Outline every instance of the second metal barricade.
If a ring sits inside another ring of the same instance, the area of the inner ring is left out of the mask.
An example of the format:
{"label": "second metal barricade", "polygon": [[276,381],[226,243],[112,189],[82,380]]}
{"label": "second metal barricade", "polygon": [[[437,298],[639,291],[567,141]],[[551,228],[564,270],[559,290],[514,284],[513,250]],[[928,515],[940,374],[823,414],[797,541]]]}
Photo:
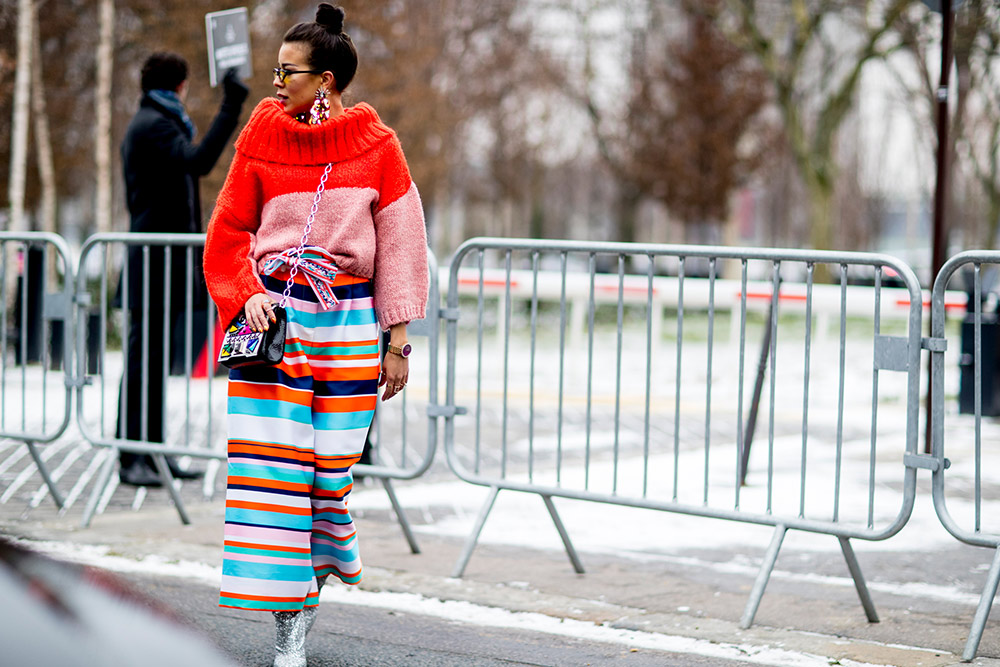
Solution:
{"label": "second metal barricade", "polygon": [[[984,288],[984,267],[995,275],[1000,269],[1000,251],[967,251],[952,257],[942,268],[934,282],[931,305],[930,347],[931,351],[931,454],[920,458],[923,467],[932,470],[932,491],[935,510],[942,524],[951,535],[967,544],[993,549],[994,553],[963,655],[964,660],[972,660],[976,654],[1000,580],[1000,524],[992,514],[983,512],[984,494],[984,472],[1000,466],[1000,457],[993,447],[984,447],[984,428],[993,430],[985,439],[990,443],[1000,435],[995,424],[983,419],[985,414],[997,414],[993,407],[993,383],[1000,378],[1000,366],[997,362],[998,297]],[[960,405],[972,415],[964,419],[946,410],[946,397],[954,394],[950,385],[947,360],[957,358],[946,354],[946,289],[963,269],[969,279],[964,286],[970,297],[962,330],[962,358],[950,368],[961,369]],[[961,426],[945,430],[947,420],[957,422]],[[989,387],[989,405],[983,400]],[[1000,391],[999,381],[994,391]]]}
{"label": "second metal barricade", "polygon": [[[576,571],[584,569],[552,499],[561,497],[773,526],[773,536],[741,621],[750,627],[787,530],[829,534],[838,540],[869,620],[878,619],[849,540],[885,540],[900,530],[910,516],[915,492],[915,468],[899,463],[917,450],[922,293],[912,270],[892,257],[877,254],[479,238],[463,243],[451,262],[447,299],[447,364],[445,450],[448,463],[460,478],[490,490],[453,573],[461,576],[500,490],[534,493],[542,498]],[[770,342],[762,404],[762,433],[750,455],[743,425],[749,406],[756,352],[766,332]],[[863,377],[848,375],[847,355],[867,369]],[[903,489],[902,495],[880,493],[887,485]],[[582,294],[583,317],[572,313]],[[745,472],[753,485],[742,486]]]}

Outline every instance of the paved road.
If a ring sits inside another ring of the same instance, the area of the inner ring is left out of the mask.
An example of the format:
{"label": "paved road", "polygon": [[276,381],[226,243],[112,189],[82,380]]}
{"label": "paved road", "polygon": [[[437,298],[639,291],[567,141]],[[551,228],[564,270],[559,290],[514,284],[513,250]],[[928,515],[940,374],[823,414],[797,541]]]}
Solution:
{"label": "paved road", "polygon": [[[632,667],[677,667],[684,666],[729,667],[749,664],[743,661],[631,648],[627,646],[564,638],[549,634],[460,623],[449,620],[390,610],[324,602],[307,644],[310,667],[386,666],[425,667],[467,666],[495,667],[518,665],[544,666],[593,665],[628,665]],[[269,644],[274,629],[270,614],[219,608],[216,604],[216,591],[204,584],[171,577],[130,576],[128,580],[145,593],[164,602],[202,631],[239,665],[269,666],[274,654]]]}
{"label": "paved road", "polygon": [[[461,580],[450,577],[462,541],[421,531],[421,554],[411,555],[393,518],[383,511],[358,511],[367,574],[358,590],[335,586],[324,591],[324,609],[312,649],[316,665],[563,664],[738,664],[744,654],[761,664],[794,665],[858,664],[909,667],[941,667],[958,664],[990,556],[989,551],[955,544],[944,550],[885,551],[863,544],[859,553],[882,622],[867,623],[840,554],[799,547],[807,538],[793,535],[782,554],[753,627],[743,631],[737,625],[769,536],[765,529],[755,544],[729,549],[700,548],[641,560],[583,551],[587,575],[574,574],[563,552],[481,544]],[[156,579],[134,579],[211,634],[242,665],[268,665],[270,620],[222,610],[214,605],[221,555],[222,502],[190,502],[191,526],[182,525],[161,490],[141,511],[108,510],[87,529],[79,528],[79,510],[61,515],[46,504],[19,518],[12,503],[0,504],[0,532],[28,539],[48,552],[124,572],[155,573]],[[541,622],[579,624],[590,643],[555,634],[500,630],[506,620],[475,626],[464,623],[470,616],[536,614]],[[1000,614],[996,612],[988,624],[975,665],[1000,667]],[[625,644],[606,644],[606,632],[634,632],[665,641],[639,645],[635,654]],[[448,618],[429,618],[434,604],[471,605],[469,615],[451,613]],[[420,600],[418,605],[395,604],[402,595]],[[729,648],[730,653],[706,652],[704,646]],[[650,650],[691,652],[678,657]],[[730,524],[719,523],[719,530],[735,530]],[[652,516],[649,529],[656,529],[658,517]],[[693,649],[682,642],[702,642]],[[370,662],[374,650],[380,662]]]}

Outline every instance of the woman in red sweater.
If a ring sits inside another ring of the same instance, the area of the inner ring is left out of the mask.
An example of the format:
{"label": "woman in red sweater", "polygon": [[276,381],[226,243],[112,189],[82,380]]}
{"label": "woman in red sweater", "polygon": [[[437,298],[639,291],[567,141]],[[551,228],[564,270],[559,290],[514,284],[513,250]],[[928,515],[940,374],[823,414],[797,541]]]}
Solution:
{"label": "woman in red sweater", "polygon": [[[274,321],[273,306],[282,298],[293,262],[299,267],[287,298],[288,325],[284,357],[278,366],[231,370],[229,382],[229,461],[221,606],[274,612],[277,630],[275,666],[305,665],[304,637],[315,618],[319,590],[330,573],[349,585],[361,580],[361,568],[354,528],[346,503],[352,484],[351,467],[360,457],[380,386],[386,401],[404,388],[408,375],[407,321],[424,317],[428,283],[425,228],[421,204],[396,135],[366,103],[344,109],[341,95],[357,69],[357,51],[343,30],[344,10],[322,3],[313,22],[299,23],[288,31],[279,50],[274,80],[277,95],[260,103],[236,142],[236,153],[209,226],[204,259],[205,279],[224,323],[243,310],[250,326],[262,330]],[[296,258],[318,189],[322,191],[301,259]],[[380,364],[379,329],[389,331],[388,353]]]}

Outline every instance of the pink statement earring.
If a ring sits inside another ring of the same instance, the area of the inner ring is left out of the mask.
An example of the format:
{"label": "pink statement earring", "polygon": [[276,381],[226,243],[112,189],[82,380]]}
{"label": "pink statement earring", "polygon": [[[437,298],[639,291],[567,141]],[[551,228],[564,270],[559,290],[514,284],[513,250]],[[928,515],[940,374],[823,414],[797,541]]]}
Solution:
{"label": "pink statement earring", "polygon": [[322,123],[330,118],[330,104],[328,98],[328,93],[325,88],[321,87],[316,92],[316,98],[310,109],[308,123],[313,125]]}

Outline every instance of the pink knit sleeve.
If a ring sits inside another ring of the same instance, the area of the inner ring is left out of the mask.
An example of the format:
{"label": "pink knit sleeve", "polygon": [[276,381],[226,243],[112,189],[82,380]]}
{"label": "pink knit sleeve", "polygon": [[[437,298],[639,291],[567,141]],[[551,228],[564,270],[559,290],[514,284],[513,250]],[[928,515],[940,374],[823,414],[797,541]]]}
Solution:
{"label": "pink knit sleeve", "polygon": [[256,238],[255,234],[259,226],[262,197],[259,179],[248,159],[237,151],[226,180],[219,194],[208,228],[203,261],[206,282],[210,293],[219,310],[220,321],[225,324],[231,321],[252,295],[265,291],[256,269],[253,254]]}
{"label": "pink knit sleeve", "polygon": [[376,242],[374,284],[374,305],[381,327],[386,329],[395,324],[425,317],[429,281],[426,250],[426,235],[423,211],[418,191],[410,176],[398,139],[393,137],[386,144],[381,162],[381,178],[378,203],[374,216]]}

